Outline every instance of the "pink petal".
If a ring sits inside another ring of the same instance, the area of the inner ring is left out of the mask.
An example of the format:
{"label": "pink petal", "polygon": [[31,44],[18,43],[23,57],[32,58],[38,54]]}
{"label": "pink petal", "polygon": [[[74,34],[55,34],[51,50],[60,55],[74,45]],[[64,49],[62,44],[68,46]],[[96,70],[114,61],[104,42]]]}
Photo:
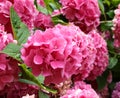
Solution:
{"label": "pink petal", "polygon": [[1,70],[5,70],[6,69],[6,65],[4,64],[0,64],[0,68]]}
{"label": "pink petal", "polygon": [[60,68],[64,68],[65,63],[62,61],[55,61],[51,62],[51,65],[53,69]]}
{"label": "pink petal", "polygon": [[34,58],[34,63],[37,64],[42,64],[43,62],[43,60],[41,56],[39,55],[35,55]]}
{"label": "pink petal", "polygon": [[14,78],[14,77],[10,75],[6,75],[1,77],[1,81],[6,82],[12,82]]}

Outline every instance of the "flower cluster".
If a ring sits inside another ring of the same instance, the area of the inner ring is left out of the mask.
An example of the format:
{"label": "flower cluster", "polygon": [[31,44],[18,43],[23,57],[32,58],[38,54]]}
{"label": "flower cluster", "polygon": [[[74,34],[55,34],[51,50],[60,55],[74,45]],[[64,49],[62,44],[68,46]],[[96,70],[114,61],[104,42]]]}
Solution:
{"label": "flower cluster", "polygon": [[[72,78],[71,77],[72,75],[76,75],[80,77],[78,78],[82,80],[88,77],[94,78],[93,79],[102,74],[108,64],[108,54],[106,44],[105,42],[99,34],[95,33],[88,35],[87,35],[84,33],[77,27],[71,24],[67,26],[57,25],[53,28],[52,29],[48,29],[44,32],[40,31],[35,31],[34,35],[30,36],[28,39],[27,43],[25,44],[24,45],[21,51],[21,57],[25,64],[32,68],[32,72],[36,75],[38,76],[40,74],[44,75],[46,83],[58,83],[62,82],[66,79]],[[101,70],[98,72],[95,71],[99,69]],[[102,56],[103,60],[100,59]],[[96,41],[96,43],[93,42]],[[92,76],[90,75],[93,74]],[[102,64],[103,62],[103,66]]]}
{"label": "flower cluster", "polygon": [[[3,90],[6,84],[7,85],[9,83],[13,82],[17,77],[18,73],[17,75],[18,71],[17,62],[11,58],[9,58],[6,54],[0,53],[0,90]],[[4,30],[4,26],[0,25],[0,50],[3,50],[7,44],[11,43],[9,42],[14,42],[11,34],[7,34]]]}
{"label": "flower cluster", "polygon": [[[5,0],[1,1],[0,2],[0,19],[1,17],[0,23],[4,25],[5,25],[7,31],[11,32],[12,30],[11,31],[10,16],[10,7],[13,6],[19,16],[24,23],[28,26],[29,30],[31,30],[35,28],[39,28],[40,29],[45,30],[46,28],[53,27],[53,24],[51,19],[49,15],[46,15],[40,12],[37,12],[39,11],[35,8],[34,1],[32,0],[24,0],[18,1],[20,0],[14,0],[14,2],[9,1]],[[44,6],[43,0],[38,0],[38,3],[42,6]]]}
{"label": "flower cluster", "polygon": [[[34,94],[34,97],[31,98],[38,98],[38,88],[36,86],[32,86],[27,84],[16,81],[16,82],[11,83],[7,86],[5,87],[4,92],[0,92],[0,96],[4,97],[2,95],[6,94],[6,97],[9,98],[21,98],[27,94],[31,94],[30,95]],[[28,96],[27,98],[29,98]]]}
{"label": "flower cluster", "polygon": [[117,82],[114,89],[112,93],[112,98],[119,98],[120,96],[120,82]]}
{"label": "flower cluster", "polygon": [[[37,98],[42,96],[39,95],[45,96],[65,98],[92,98],[111,97],[110,93],[112,94],[112,98],[116,98],[120,97],[119,87],[120,83],[118,82],[112,92],[111,84],[109,88],[109,84],[115,83],[119,80],[119,70],[120,54],[119,50],[120,46],[120,4],[119,0],[79,0],[0,0],[0,98],[20,98],[33,97]],[[104,87],[100,83],[103,78]],[[37,86],[30,86],[31,83]],[[116,5],[118,7],[116,10]]]}
{"label": "flower cluster", "polygon": [[95,91],[90,87],[92,86],[83,82],[76,82],[73,88],[70,89],[66,92],[67,93],[59,98],[99,98],[99,97]]}
{"label": "flower cluster", "polygon": [[60,0],[61,3],[63,7],[62,6],[62,11],[63,15],[65,15],[67,19],[71,22],[73,22],[78,26],[85,32],[87,33],[98,26],[99,24],[100,12],[98,4],[98,1],[96,0]]}
{"label": "flower cluster", "polygon": [[11,2],[8,0],[3,0],[1,1],[0,2],[0,24],[4,25],[5,26],[5,30],[10,33],[11,32],[12,32],[11,26],[10,23],[10,14],[9,16],[10,10],[11,5],[12,7],[12,2]]}
{"label": "flower cluster", "polygon": [[106,42],[99,34],[99,33],[94,32],[96,31],[92,31],[89,33],[90,35],[93,39],[94,45],[97,51],[95,60],[93,65],[94,67],[92,71],[90,73],[88,79],[92,80],[96,79],[96,77],[101,75],[105,70],[108,65],[108,59],[109,59],[108,55],[108,51],[106,47],[107,47],[107,43]]}
{"label": "flower cluster", "polygon": [[114,46],[118,48],[119,46],[120,48],[120,5],[118,5],[118,9],[117,9],[114,11],[115,15],[113,20],[113,24],[114,28],[113,26],[114,38]]}
{"label": "flower cluster", "polygon": [[[79,28],[73,25],[67,26],[57,25],[52,29],[48,29],[44,32],[40,31],[35,31],[34,35],[33,35],[29,37],[27,42],[24,46],[21,51],[21,57],[26,64],[30,67],[31,67],[34,74],[36,75],[43,74],[46,78],[45,82],[46,81],[48,83],[59,83],[63,81],[67,78],[70,78],[72,74],[75,74],[77,68],[81,66],[81,60],[82,55],[79,48],[77,44],[82,44],[85,42],[81,40],[85,37],[85,33],[81,32]],[[84,46],[81,46],[81,50],[82,48]]]}

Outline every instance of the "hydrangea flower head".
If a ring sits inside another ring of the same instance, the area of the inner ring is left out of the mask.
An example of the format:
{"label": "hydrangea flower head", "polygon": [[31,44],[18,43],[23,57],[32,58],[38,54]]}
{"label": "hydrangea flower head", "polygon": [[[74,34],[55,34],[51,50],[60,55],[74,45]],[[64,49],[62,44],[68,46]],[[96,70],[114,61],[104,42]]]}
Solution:
{"label": "hydrangea flower head", "polygon": [[113,25],[114,39],[114,46],[118,48],[120,47],[120,4],[119,4],[117,9],[114,11],[115,15],[113,21]]}
{"label": "hydrangea flower head", "polygon": [[73,22],[80,27],[83,31],[87,33],[87,32],[92,30],[92,29],[97,27],[99,24],[100,12],[97,0],[60,0],[61,3],[63,7],[62,9],[63,13],[63,15],[65,15],[67,19],[71,22]]}
{"label": "hydrangea flower head", "polygon": [[73,75],[74,80],[76,81],[80,80],[84,80],[88,77],[90,73],[93,69],[94,68],[93,63],[95,62],[96,54],[97,50],[96,52],[96,47],[94,46],[94,42],[92,37],[91,36],[85,35],[83,39],[82,38],[83,44],[81,42],[79,47],[80,49],[81,54],[82,52],[82,58],[81,67],[77,70],[77,74],[75,75]]}
{"label": "hydrangea flower head", "polygon": [[89,33],[89,34],[93,39],[94,45],[97,51],[95,60],[93,64],[93,66],[94,66],[92,71],[90,73],[88,79],[92,80],[96,79],[96,77],[101,75],[106,69],[106,68],[108,65],[109,59],[108,54],[107,45],[106,41],[102,38],[102,35],[101,37],[99,33],[98,33],[94,30]]}
{"label": "hydrangea flower head", "polygon": [[53,24],[50,16],[48,15],[46,15],[42,13],[38,13],[35,17],[34,23],[34,27],[38,29],[45,30],[45,29],[53,27]]}
{"label": "hydrangea flower head", "polygon": [[1,24],[5,26],[5,30],[10,33],[12,33],[12,31],[10,21],[10,7],[12,6],[12,2],[9,0],[4,0],[0,1],[0,24]]}
{"label": "hydrangea flower head", "polygon": [[99,98],[99,97],[95,91],[90,87],[92,86],[83,82],[76,82],[74,86],[74,87],[67,91],[65,95],[64,95],[59,98]]}
{"label": "hydrangea flower head", "polygon": [[[3,90],[6,84],[7,86],[7,84],[12,82],[16,79],[18,71],[17,62],[14,60],[10,58],[8,58],[8,56],[6,54],[0,53],[0,78],[1,76],[0,81],[0,90]],[[14,42],[11,34],[7,34],[4,30],[4,26],[0,25],[0,50],[3,50],[7,44],[11,43],[9,42]]]}
{"label": "hydrangea flower head", "polygon": [[117,82],[114,89],[112,93],[112,98],[119,98],[120,96],[120,82]]}
{"label": "hydrangea flower head", "polygon": [[[35,86],[23,83],[16,81],[11,83],[5,87],[4,91],[5,92],[1,95],[6,96],[6,98],[38,98],[38,88]],[[30,96],[26,96],[27,94],[32,95]]]}
{"label": "hydrangea flower head", "polygon": [[33,22],[35,18],[35,17],[38,13],[34,5],[34,4],[33,0],[19,0],[21,1],[17,0],[14,0],[14,4],[13,5],[15,10],[23,22],[31,29],[33,28]]}
{"label": "hydrangea flower head", "polygon": [[[60,25],[56,25],[54,28],[48,29],[44,32],[40,31],[39,30],[35,31],[34,35],[33,35],[29,37],[27,43],[25,44],[24,45],[21,51],[21,56],[23,60],[28,66],[32,68],[33,73],[36,75],[43,74],[45,77],[45,81],[48,83],[52,82],[53,83],[58,83],[62,82],[66,79],[69,79],[73,74],[77,74],[78,73],[78,69],[84,70],[85,66],[89,66],[90,65],[86,65],[89,63],[91,64],[94,60],[94,56],[93,52],[94,48],[91,43],[91,39],[87,40],[87,35],[82,32],[79,28],[71,24],[70,25],[64,26]],[[89,57],[93,56],[93,60]],[[90,68],[92,66],[88,67]]]}

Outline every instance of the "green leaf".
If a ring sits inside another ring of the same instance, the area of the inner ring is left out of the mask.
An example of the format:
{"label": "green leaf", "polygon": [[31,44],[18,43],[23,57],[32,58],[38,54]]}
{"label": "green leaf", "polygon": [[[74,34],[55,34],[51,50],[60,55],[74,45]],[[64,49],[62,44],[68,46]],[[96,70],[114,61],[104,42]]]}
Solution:
{"label": "green leaf", "polygon": [[36,86],[38,85],[34,82],[30,80],[24,79],[19,79],[19,81],[25,83],[33,85],[37,85]]}
{"label": "green leaf", "polygon": [[21,46],[16,45],[18,44],[13,43],[9,43],[2,51],[2,53],[4,53],[8,55],[9,56],[10,56],[19,61],[21,61],[20,54],[20,52]]}
{"label": "green leaf", "polygon": [[51,15],[54,10],[59,9],[60,9],[61,5],[57,2],[54,0],[44,0],[45,5],[50,15]]}
{"label": "green leaf", "polygon": [[28,70],[25,64],[21,64],[19,65],[22,72],[22,74],[21,78],[24,79],[31,81],[32,81],[36,84],[40,86],[42,85],[38,79]]}
{"label": "green leaf", "polygon": [[106,20],[105,10],[104,5],[102,0],[98,0],[98,2],[101,12],[104,16],[105,20]]}
{"label": "green leaf", "polygon": [[108,0],[104,0],[105,4],[108,4],[106,5],[110,6],[110,2],[112,1]]}
{"label": "green leaf", "polygon": [[116,7],[117,7],[120,2],[120,0],[112,0],[111,4]]}
{"label": "green leaf", "polygon": [[23,23],[22,22],[20,18],[15,11],[13,7],[11,7],[10,10],[10,19],[13,31],[14,35],[14,39],[18,41],[18,45],[20,45],[26,42],[28,37],[30,34],[28,29],[26,25]]}
{"label": "green leaf", "polygon": [[25,64],[20,64],[19,66],[21,70],[22,74],[21,78],[23,82],[29,83],[32,84],[30,83],[35,84],[38,86],[42,89],[54,94],[58,93],[57,92],[57,91],[50,88],[42,84],[41,81],[38,80],[27,68]]}
{"label": "green leaf", "polygon": [[109,52],[113,52],[114,54],[114,48],[113,41],[111,40],[107,40],[107,46],[109,50]]}
{"label": "green leaf", "polygon": [[100,9],[102,13],[103,15],[105,11],[103,1],[102,0],[98,0],[98,2]]}
{"label": "green leaf", "polygon": [[[52,3],[54,1],[52,0],[43,0],[47,9],[49,14],[51,15],[53,11],[53,7],[52,9],[53,4],[52,6],[48,3]],[[55,7],[56,6],[54,6],[54,7]]]}
{"label": "green leaf", "polygon": [[44,83],[44,78],[45,80],[44,76],[40,75],[36,78],[42,83]]}
{"label": "green leaf", "polygon": [[41,6],[42,5],[38,5],[37,0],[34,0],[34,4],[36,7],[36,8],[38,11],[43,13],[44,14],[48,15],[48,12],[46,8]]}
{"label": "green leaf", "polygon": [[68,22],[65,18],[64,16],[60,15],[55,15],[57,16],[53,16],[52,19],[53,23],[56,24],[60,24],[67,25],[68,23],[66,22]]}
{"label": "green leaf", "polygon": [[39,91],[39,98],[49,98],[49,96],[43,92],[41,91]]}
{"label": "green leaf", "polygon": [[100,24],[101,29],[102,31],[111,30],[111,28],[113,25],[112,21],[104,21],[104,22]]}
{"label": "green leaf", "polygon": [[116,63],[117,65],[118,59],[115,57],[110,57],[109,60],[109,64],[108,68],[111,69],[114,67],[115,67]]}
{"label": "green leaf", "polygon": [[107,82],[107,78],[109,74],[109,71],[107,69],[102,75],[102,76],[97,77],[98,90],[100,90],[104,88]]}
{"label": "green leaf", "polygon": [[114,14],[114,10],[110,10],[110,11],[106,13],[109,17],[110,18],[112,18],[113,20]]}

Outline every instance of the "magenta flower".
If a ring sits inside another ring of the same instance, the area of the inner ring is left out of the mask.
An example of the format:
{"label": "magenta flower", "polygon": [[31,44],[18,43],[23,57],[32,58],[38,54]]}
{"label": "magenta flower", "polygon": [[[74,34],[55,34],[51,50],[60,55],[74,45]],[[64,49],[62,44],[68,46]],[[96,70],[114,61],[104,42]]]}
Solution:
{"label": "magenta flower", "polygon": [[[5,54],[0,53],[0,78],[1,76],[0,81],[0,90],[3,90],[6,84],[7,85],[9,83],[13,82],[17,77],[18,73],[17,75],[18,71],[17,62],[11,58],[7,58],[9,57]],[[6,34],[5,30],[4,32],[4,27],[0,25],[0,50],[3,50],[7,44],[11,43],[9,42],[14,42],[11,34]]]}
{"label": "magenta flower", "polygon": [[11,2],[8,0],[4,0],[0,1],[0,24],[1,24],[5,26],[5,31],[9,32],[7,33],[12,33],[12,31],[10,21],[10,7],[12,6],[12,2]]}
{"label": "magenta flower", "polygon": [[39,13],[36,17],[35,15],[34,26],[34,27],[42,30],[46,30],[45,29],[53,27],[53,24],[50,16],[48,15],[42,14],[44,13]]}
{"label": "magenta flower", "polygon": [[21,1],[17,0],[14,0],[14,4],[13,5],[17,13],[21,19],[26,25],[27,23],[27,25],[31,30],[33,27],[33,22],[35,18],[35,17],[38,13],[38,12],[35,7],[34,4],[33,0],[19,0]]}
{"label": "magenta flower", "polygon": [[0,1],[0,24],[4,25],[3,24],[5,25],[8,21],[9,19],[9,14],[10,8],[12,5],[12,3],[8,0],[4,0]]}
{"label": "magenta flower", "polygon": [[70,89],[66,92],[67,93],[59,98],[99,98],[99,97],[95,91],[91,88],[91,85],[87,84],[85,84],[85,83],[81,81],[82,82],[76,82],[73,88]]}
{"label": "magenta flower", "polygon": [[112,98],[120,98],[120,82],[117,82],[112,93]]}
{"label": "magenta flower", "polygon": [[3,96],[3,98],[5,97],[6,98],[21,98],[26,95],[29,94],[30,95],[34,94],[35,95],[34,98],[38,98],[38,88],[35,86],[30,85],[16,81],[16,82],[11,83],[5,87],[4,91],[1,93],[0,91],[0,96]]}
{"label": "magenta flower", "polygon": [[83,80],[85,80],[89,75],[92,70],[94,70],[93,67],[94,69],[93,63],[95,62],[96,54],[97,50],[96,52],[96,47],[94,46],[94,42],[92,37],[87,35],[83,37],[85,38],[82,39],[82,44],[81,42],[79,47],[80,49],[81,54],[82,52],[82,59],[81,66],[78,70],[77,68],[77,74],[75,75],[73,75],[74,81]]}
{"label": "magenta flower", "polygon": [[91,31],[89,34],[93,39],[94,45],[97,51],[95,60],[93,64],[93,66],[94,66],[92,71],[90,73],[88,79],[92,80],[96,79],[96,77],[101,75],[106,69],[107,65],[108,67],[109,58],[108,54],[107,45],[106,41],[101,37],[103,36],[98,35],[100,34],[95,31]]}
{"label": "magenta flower", "polygon": [[100,16],[100,12],[98,4],[98,1],[96,0],[60,0],[60,4],[61,3],[63,7],[62,9],[63,13],[70,22],[73,22],[78,26],[85,32],[88,33],[88,31],[90,31],[98,26],[100,22],[99,21]]}
{"label": "magenta flower", "polygon": [[120,47],[120,4],[119,4],[117,9],[114,11],[115,15],[113,21],[113,25],[114,39],[114,46],[118,48]]}
{"label": "magenta flower", "polygon": [[[32,0],[24,0],[18,1],[20,0],[14,0],[14,4],[13,5],[17,13],[21,19],[29,28],[31,30],[35,28],[45,30],[46,28],[53,27],[53,24],[51,19],[49,15],[46,15],[40,12],[37,12],[39,11],[35,8],[34,1]],[[44,6],[44,4],[43,0],[38,0],[38,4],[41,4],[39,5]]]}
{"label": "magenta flower", "polygon": [[[33,35],[29,37],[27,43],[23,45],[23,47],[21,51],[21,57],[23,60],[27,65],[28,66],[32,68],[32,72],[36,75],[37,75],[41,74],[45,76],[45,82],[48,83],[59,83],[64,81],[65,79],[69,79],[73,74],[77,74],[79,72],[78,69],[79,67],[80,70],[84,69],[84,70],[86,69],[85,66],[92,66],[91,63],[93,63],[94,59],[94,55],[93,53],[94,47],[92,46],[91,39],[86,39],[88,38],[79,28],[71,24],[67,26],[58,25],[51,29],[48,29],[44,32],[39,31],[37,30]],[[92,57],[92,58],[89,57],[93,56]],[[90,67],[88,69],[90,68],[91,69]]]}

